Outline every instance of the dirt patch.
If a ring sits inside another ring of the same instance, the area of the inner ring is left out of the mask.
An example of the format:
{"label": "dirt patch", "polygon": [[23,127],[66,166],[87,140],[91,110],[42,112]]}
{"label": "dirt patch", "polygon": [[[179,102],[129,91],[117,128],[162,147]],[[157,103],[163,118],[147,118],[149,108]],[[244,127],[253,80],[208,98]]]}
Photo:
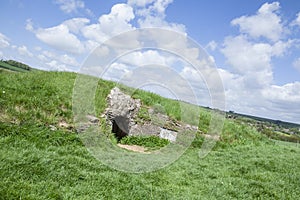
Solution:
{"label": "dirt patch", "polygon": [[144,147],[136,145],[131,145],[117,144],[119,147],[129,150],[136,152],[143,153],[149,153],[151,152],[146,152],[146,149]]}

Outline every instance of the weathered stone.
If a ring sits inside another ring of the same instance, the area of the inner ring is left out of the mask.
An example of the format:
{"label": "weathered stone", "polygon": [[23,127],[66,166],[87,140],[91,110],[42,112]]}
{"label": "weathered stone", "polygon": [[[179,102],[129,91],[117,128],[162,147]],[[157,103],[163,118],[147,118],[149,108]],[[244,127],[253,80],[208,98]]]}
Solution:
{"label": "weathered stone", "polygon": [[162,138],[166,139],[172,142],[175,142],[176,141],[177,133],[177,132],[162,128],[160,128],[160,132],[159,137]]}
{"label": "weathered stone", "polygon": [[106,119],[107,123],[111,126],[113,132],[119,141],[123,137],[129,135],[154,135],[168,140],[171,142],[176,142],[177,135],[179,130],[186,130],[197,131],[197,127],[183,124],[174,120],[171,120],[168,116],[158,111],[162,110],[158,108],[156,109],[151,108],[148,110],[150,117],[151,121],[136,120],[140,122],[138,124],[135,120],[136,118],[141,106],[141,103],[139,99],[133,99],[128,95],[123,93],[119,88],[115,87],[111,91],[107,98],[107,102],[108,106],[103,115]]}
{"label": "weathered stone", "polygon": [[152,124],[137,124],[133,126],[129,134],[132,135],[152,135],[159,136],[160,134],[160,127],[156,125]]}
{"label": "weathered stone", "polygon": [[108,123],[115,129],[112,131],[119,135],[116,136],[119,137],[123,137],[124,135],[128,135],[130,131],[132,126],[136,124],[134,120],[140,108],[141,103],[139,99],[134,99],[132,98],[128,95],[123,93],[119,88],[115,87],[111,91],[107,98],[108,107],[105,111],[105,115]]}

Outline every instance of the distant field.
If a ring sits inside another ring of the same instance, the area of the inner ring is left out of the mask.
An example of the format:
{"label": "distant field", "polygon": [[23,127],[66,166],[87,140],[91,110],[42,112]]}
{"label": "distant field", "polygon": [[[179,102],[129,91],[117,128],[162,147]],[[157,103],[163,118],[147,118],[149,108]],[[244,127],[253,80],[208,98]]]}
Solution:
{"label": "distant field", "polygon": [[[79,136],[73,128],[72,94],[76,73],[34,71],[30,73],[14,73],[6,71],[0,75],[0,199],[299,199],[300,193],[300,150],[298,146],[278,144],[245,123],[227,119],[219,141],[207,157],[200,159],[198,155],[204,136],[198,133],[192,144],[179,160],[164,168],[155,172],[138,174],[121,172],[106,166],[100,161],[92,157],[81,141]],[[169,116],[180,119],[178,108],[176,102],[146,92],[136,91],[135,97],[140,98],[145,105],[150,106],[157,104],[164,106]],[[99,118],[106,106],[106,97],[115,83],[99,80],[95,98],[96,113]],[[200,109],[200,118],[199,129],[205,133],[210,122],[210,110]],[[58,127],[59,122],[70,124],[71,128]],[[50,125],[58,128],[51,131]]]}

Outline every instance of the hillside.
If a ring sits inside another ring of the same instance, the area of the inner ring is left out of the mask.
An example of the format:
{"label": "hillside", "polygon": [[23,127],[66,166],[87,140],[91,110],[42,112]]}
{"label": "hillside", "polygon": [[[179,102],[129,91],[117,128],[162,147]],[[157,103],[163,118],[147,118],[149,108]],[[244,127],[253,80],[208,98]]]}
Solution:
{"label": "hillside", "polygon": [[[198,153],[208,129],[211,114],[209,109],[200,108],[200,116],[199,131],[190,147],[177,161],[160,170],[148,173],[129,173],[118,171],[107,166],[92,156],[83,144],[74,125],[72,107],[72,94],[76,73],[32,71],[31,73],[14,73],[3,70],[0,75],[0,197],[4,199],[170,199],[297,199],[300,195],[300,149],[298,145],[270,140],[263,131],[259,132],[257,127],[250,125],[246,119],[226,119],[222,135],[210,154],[204,158],[200,159]],[[134,93],[133,97],[141,100],[145,109],[159,105],[165,109],[167,115],[176,121],[180,121],[178,101],[166,99],[154,94],[138,90]],[[96,117],[100,118],[106,107],[106,98],[110,91],[116,84],[108,81],[99,80],[95,99]],[[140,114],[140,118],[147,118],[144,108]],[[124,92],[129,88],[123,87]]]}

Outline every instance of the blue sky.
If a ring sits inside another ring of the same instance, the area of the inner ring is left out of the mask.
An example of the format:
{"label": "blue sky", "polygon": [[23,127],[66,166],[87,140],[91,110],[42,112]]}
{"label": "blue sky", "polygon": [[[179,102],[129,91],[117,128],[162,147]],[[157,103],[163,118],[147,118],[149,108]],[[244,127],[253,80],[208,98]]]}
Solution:
{"label": "blue sky", "polygon": [[[1,2],[0,15],[0,58],[18,60],[37,68],[48,70],[55,70],[78,71],[86,56],[101,43],[114,36],[123,32],[145,27],[161,27],[181,32],[192,38],[204,48],[215,62],[224,85],[226,101],[226,109],[248,114],[300,123],[300,1],[295,0],[275,1],[251,0],[222,0],[142,0],[114,1],[52,0],[47,1],[29,0],[11,0]],[[163,59],[161,52],[138,52],[134,57],[126,59],[135,63],[135,59],[154,60]],[[186,69],[178,73],[192,82],[195,78],[194,71]],[[127,69],[125,65],[119,65],[114,69],[125,73]],[[201,104],[210,106],[203,98]]]}

